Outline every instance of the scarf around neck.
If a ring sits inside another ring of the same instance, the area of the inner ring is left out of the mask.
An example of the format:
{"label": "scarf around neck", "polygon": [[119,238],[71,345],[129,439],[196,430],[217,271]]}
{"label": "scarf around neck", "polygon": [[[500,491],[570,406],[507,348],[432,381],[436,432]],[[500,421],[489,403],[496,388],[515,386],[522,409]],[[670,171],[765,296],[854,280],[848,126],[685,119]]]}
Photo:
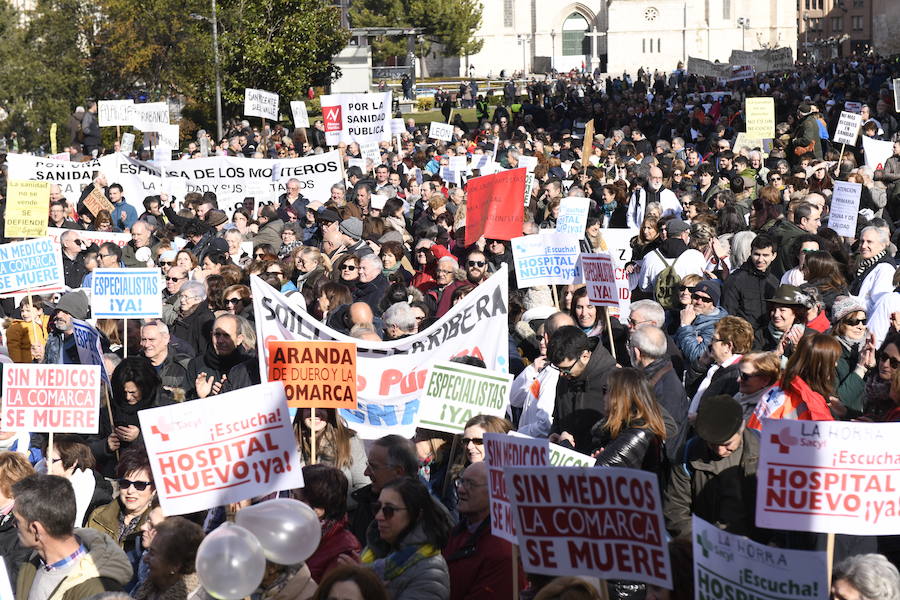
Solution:
{"label": "scarf around neck", "polygon": [[887,248],[876,255],[868,259],[865,259],[860,262],[858,267],[856,271],[856,276],[857,278],[861,277],[864,272],[871,267],[877,263],[885,257],[887,253]]}
{"label": "scarf around neck", "polygon": [[380,559],[376,557],[372,549],[368,546],[363,552],[360,559],[362,563],[368,565],[384,581],[390,581],[401,575],[412,566],[421,561],[439,554],[440,550],[429,544],[420,545],[406,545]]}

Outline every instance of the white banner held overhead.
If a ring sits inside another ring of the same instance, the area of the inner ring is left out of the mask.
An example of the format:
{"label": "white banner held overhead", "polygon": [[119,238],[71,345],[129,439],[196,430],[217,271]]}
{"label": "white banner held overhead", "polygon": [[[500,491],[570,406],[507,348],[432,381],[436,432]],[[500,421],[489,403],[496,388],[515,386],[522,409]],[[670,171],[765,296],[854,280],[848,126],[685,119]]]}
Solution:
{"label": "white banner held overhead", "polygon": [[831,202],[831,210],[828,221],[828,227],[843,237],[855,238],[861,193],[862,184],[835,180]]}
{"label": "white banner held overhead", "polygon": [[335,146],[342,142],[349,143],[354,141],[358,143],[391,141],[391,92],[367,94],[338,94],[321,96],[321,105],[327,145]]}
{"label": "white banner held overhead", "polygon": [[295,126],[301,128],[309,128],[310,126],[308,113],[305,101],[291,101],[290,105]]}
{"label": "white banner held overhead", "polygon": [[893,143],[889,141],[883,141],[863,136],[862,139],[866,166],[874,170],[883,169],[887,160],[893,153]]}
{"label": "white banner held overhead", "polygon": [[98,101],[98,122],[100,127],[113,126],[131,126],[134,122],[134,101],[130,99],[126,100],[102,100]]}
{"label": "white banner held overhead", "polygon": [[277,121],[278,117],[279,95],[271,92],[249,88],[245,88],[244,111],[244,116],[250,116],[259,117],[273,121]]}
{"label": "white banner held overhead", "polygon": [[139,130],[143,132],[156,132],[160,131],[160,125],[169,125],[169,110],[167,102],[155,102],[153,103],[135,104],[133,113],[134,121],[132,125]]}

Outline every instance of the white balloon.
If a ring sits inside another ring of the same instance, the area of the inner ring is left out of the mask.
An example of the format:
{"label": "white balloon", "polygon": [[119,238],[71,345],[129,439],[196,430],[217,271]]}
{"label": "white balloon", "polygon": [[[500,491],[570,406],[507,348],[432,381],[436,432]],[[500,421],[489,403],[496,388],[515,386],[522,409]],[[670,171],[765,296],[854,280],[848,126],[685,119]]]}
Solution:
{"label": "white balloon", "polygon": [[235,519],[238,524],[253,533],[261,544],[267,559],[275,564],[292,565],[304,562],[311,556],[318,546],[321,538],[321,526],[317,515],[309,506],[297,500],[286,498],[276,498],[239,510]]}
{"label": "white balloon", "polygon": [[239,600],[248,596],[258,587],[262,580],[266,569],[266,560],[262,547],[253,534],[246,529],[227,521],[204,538],[198,549],[196,561],[196,569],[203,587],[210,595],[220,600]]}

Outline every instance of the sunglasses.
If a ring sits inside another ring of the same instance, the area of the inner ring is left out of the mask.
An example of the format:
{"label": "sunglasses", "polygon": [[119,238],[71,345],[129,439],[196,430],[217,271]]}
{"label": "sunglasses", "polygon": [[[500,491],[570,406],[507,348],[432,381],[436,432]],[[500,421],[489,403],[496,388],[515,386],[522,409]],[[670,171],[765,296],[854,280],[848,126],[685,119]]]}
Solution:
{"label": "sunglasses", "polygon": [[187,277],[176,277],[166,276],[165,279],[167,281],[178,281],[182,279],[184,279]]}
{"label": "sunglasses", "polygon": [[470,267],[483,267],[487,264],[486,263],[485,261],[477,261],[471,260],[466,263]]}
{"label": "sunglasses", "polygon": [[739,379],[742,381],[746,381],[753,377],[760,375],[760,372],[754,373],[739,372]]}
{"label": "sunglasses", "polygon": [[864,318],[860,319],[848,319],[844,322],[849,326],[854,327],[860,325],[860,324],[865,325],[867,322],[867,318]]}
{"label": "sunglasses", "polygon": [[696,288],[696,286],[691,287],[689,286],[680,285],[679,288],[680,292],[689,292],[693,293]]}
{"label": "sunglasses", "polygon": [[[163,261],[159,263],[161,267],[162,266],[172,266],[176,263],[169,261]],[[97,255],[102,257],[104,256],[102,255]],[[109,256],[111,255],[107,255],[105,256]]]}
{"label": "sunglasses", "polygon": [[128,489],[132,486],[138,491],[144,491],[148,486],[152,485],[152,482],[146,481],[134,481],[124,478],[119,478],[118,481],[119,489],[123,491]]}
{"label": "sunglasses", "polygon": [[267,271],[267,274],[274,274],[283,275],[283,272],[279,270],[280,271]]}
{"label": "sunglasses", "polygon": [[354,265],[346,264],[341,266],[341,270],[355,271],[358,268]]}
{"label": "sunglasses", "polygon": [[260,259],[264,257],[266,255],[263,253],[256,253],[254,256],[255,258]]}
{"label": "sunglasses", "polygon": [[708,303],[712,303],[712,299],[710,297],[706,296],[702,296],[699,294],[695,292],[694,291],[691,295],[692,300],[697,300],[702,301]]}
{"label": "sunglasses", "polygon": [[394,506],[389,504],[384,504],[377,501],[371,504],[372,515],[376,516],[381,511],[386,519],[392,519],[394,515],[397,511],[404,511],[409,509]]}
{"label": "sunglasses", "polygon": [[232,298],[230,299],[226,299],[224,303],[232,305],[237,305],[243,302],[243,299],[239,298]]}
{"label": "sunglasses", "polygon": [[879,362],[883,362],[888,361],[892,369],[897,369],[900,365],[900,359],[897,359],[886,354],[883,354],[878,357]]}
{"label": "sunglasses", "polygon": [[481,446],[484,442],[483,438],[462,438],[461,441],[464,448],[470,443],[471,443],[477,446]]}
{"label": "sunglasses", "polygon": [[674,172],[673,175],[673,177],[678,177],[682,176],[682,173],[680,172]]}

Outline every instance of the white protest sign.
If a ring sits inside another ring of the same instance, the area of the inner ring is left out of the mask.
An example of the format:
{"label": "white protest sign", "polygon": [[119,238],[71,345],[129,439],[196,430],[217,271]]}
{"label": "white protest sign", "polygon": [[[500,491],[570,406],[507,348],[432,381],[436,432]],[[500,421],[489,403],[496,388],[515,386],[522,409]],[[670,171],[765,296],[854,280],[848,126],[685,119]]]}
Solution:
{"label": "white protest sign", "polygon": [[366,160],[363,158],[348,158],[348,168],[357,167],[365,174],[366,172]]}
{"label": "white protest sign", "polygon": [[[434,364],[463,354],[481,357],[488,369],[500,373],[508,372],[508,311],[507,270],[505,266],[478,286],[427,329],[402,339],[384,342],[372,342],[355,339],[334,330],[312,317],[292,300],[255,277],[250,277],[258,340],[330,340],[355,342],[357,346],[357,380],[358,410],[341,410],[340,414],[363,439],[374,439],[393,433],[409,437],[413,435],[428,369]],[[259,355],[261,377],[267,377],[267,347]]]}
{"label": "white protest sign", "polygon": [[828,220],[828,227],[833,230],[841,236],[855,238],[862,184],[835,180],[831,202],[831,211]]}
{"label": "white protest sign", "polygon": [[355,141],[359,143],[391,141],[391,92],[367,94],[338,94],[321,96],[321,105],[327,145],[335,146],[342,142],[347,143]]}
{"label": "white protest sign", "polygon": [[99,429],[101,375],[99,366],[90,365],[36,364],[5,364],[3,370],[2,415],[2,430],[7,431],[97,433]]}
{"label": "white protest sign", "polygon": [[480,414],[502,417],[504,415],[513,377],[508,373],[499,373],[485,369],[453,362],[438,362],[430,368],[426,380],[419,415],[419,426],[450,433],[462,433],[466,422],[474,416]]}
{"label": "white protest sign", "polygon": [[160,318],[162,314],[162,278],[160,269],[156,268],[98,268],[93,271],[91,294],[91,309],[93,318]]}
{"label": "white protest sign", "polygon": [[9,578],[9,575],[4,558],[0,555],[0,600],[15,600],[15,598]]}
{"label": "white protest sign", "polygon": [[847,111],[858,114],[861,112],[862,106],[862,102],[852,101],[845,101],[844,107]]}
{"label": "white protest sign", "polygon": [[556,227],[556,232],[562,234],[569,234],[583,238],[590,206],[590,199],[583,197],[566,197],[561,200],[559,210]]}
{"label": "white protest sign", "polygon": [[507,484],[503,475],[505,469],[512,466],[529,467],[544,467],[549,464],[548,439],[495,433],[485,433],[483,437],[484,459],[488,467],[488,489],[490,501],[491,533],[514,544],[517,542],[515,524],[510,503]]}
{"label": "white protest sign", "polygon": [[386,195],[380,194],[372,194],[370,198],[370,204],[372,208],[378,210],[382,210],[384,207],[388,198]]}
{"label": "white protest sign", "polygon": [[518,167],[521,168],[523,167],[527,169],[527,172],[532,172],[538,163],[538,158],[534,156],[520,155],[518,159]]}
{"label": "white protest sign", "polygon": [[782,549],[757,543],[747,538],[726,532],[708,523],[695,515],[692,520],[695,596],[698,600],[708,598],[764,598],[768,600],[826,600],[829,596],[829,585],[827,581],[827,560],[825,552],[818,552]]}
{"label": "white protest sign", "polygon": [[619,299],[613,262],[609,254],[605,253],[596,253],[592,254],[581,254],[581,267],[590,303],[599,306],[619,308]]}
{"label": "white protest sign", "polygon": [[428,138],[432,139],[436,139],[448,142],[452,140],[453,132],[453,125],[439,122],[430,122],[429,129]]}
{"label": "white protest sign", "polygon": [[509,499],[512,505],[523,566],[526,572],[548,575],[584,575],[643,582],[672,589],[672,578],[666,530],[663,521],[658,479],[655,474],[636,469],[613,467],[596,468],[570,467],[506,467],[503,472]]}
{"label": "white protest sign", "polygon": [[590,456],[557,444],[549,443],[549,460],[550,466],[557,467],[594,467],[596,464],[596,459]]}
{"label": "white protest sign", "polygon": [[[78,237],[88,245],[94,244],[99,245],[107,242],[111,242],[123,248],[131,241],[131,234],[125,233],[94,231],[83,230],[78,232]],[[48,227],[48,235],[54,243],[61,244],[60,236],[65,232],[71,230],[60,228]]]}
{"label": "white protest sign", "polygon": [[894,95],[895,109],[896,112],[900,112],[900,78],[895,78],[892,82],[892,86]]}
{"label": "white protest sign", "polygon": [[488,164],[492,162],[490,154],[473,154],[471,160],[470,169],[484,169]]}
{"label": "white protest sign", "polygon": [[[526,171],[525,180],[525,188],[523,202],[526,207],[530,206],[535,179],[534,173]],[[485,174],[483,170],[481,174]]]}
{"label": "white protest sign", "polygon": [[895,460],[894,444],[900,435],[900,423],[818,422],[783,419],[763,419],[762,424],[756,505],[756,526],[777,529],[858,535],[895,535],[900,533],[900,476]]}
{"label": "white protest sign", "polygon": [[378,143],[366,143],[364,144],[360,144],[360,151],[363,159],[367,161],[371,161],[372,165],[371,169],[367,168],[362,170],[366,171],[373,169],[381,164],[381,152]]}
{"label": "white protest sign", "polygon": [[135,104],[133,115],[133,126],[143,132],[156,132],[160,131],[160,125],[169,125],[169,110],[167,102],[155,102],[153,103]]}
{"label": "white protest sign", "polygon": [[842,111],[833,138],[834,143],[839,144],[855,145],[857,136],[862,123],[862,115],[855,113],[846,111]]}
{"label": "white protest sign", "polygon": [[625,267],[632,259],[632,248],[629,241],[640,233],[637,228],[629,229],[610,228],[601,230],[601,235],[614,262],[616,282],[619,293],[619,316],[620,320],[627,318],[630,314],[631,290],[638,286],[641,278],[641,262],[636,263],[631,276],[626,273]]}
{"label": "white protest sign", "polygon": [[458,172],[465,172],[467,169],[467,157],[463,155],[464,156],[450,156],[448,159],[448,165],[451,170]]}
{"label": "white protest sign", "polygon": [[48,237],[43,237],[0,245],[0,293],[12,292],[51,286],[65,286],[60,248]]}
{"label": "white protest sign", "polygon": [[511,242],[517,279],[519,288],[543,285],[581,283],[581,274],[578,262],[580,250],[579,238],[573,236],[550,232],[513,238]]}
{"label": "white protest sign", "polygon": [[451,183],[460,186],[461,184],[461,177],[460,172],[454,170],[448,166],[441,166],[439,175],[447,184]]}
{"label": "white protest sign", "polygon": [[171,150],[176,150],[180,148],[179,128],[179,124],[169,124],[167,125],[161,125],[159,129],[159,147]]}
{"label": "white protest sign", "polygon": [[130,99],[125,100],[102,100],[98,101],[98,122],[100,127],[111,126],[131,126],[134,121],[133,113],[134,111],[134,101]]}
{"label": "white protest sign", "polygon": [[248,116],[253,116],[274,121],[278,121],[279,94],[250,88],[245,88],[244,107],[243,115]]}
{"label": "white protest sign", "polygon": [[291,101],[290,105],[295,126],[301,128],[309,128],[310,126],[308,113],[305,101]]}
{"label": "white protest sign", "polygon": [[133,150],[135,138],[135,134],[127,132],[122,134],[120,145],[120,151],[126,154],[130,154]]}
{"label": "white protest sign", "polygon": [[874,170],[883,169],[886,161],[893,153],[893,143],[889,141],[883,141],[863,136],[862,139],[866,166]]}
{"label": "white protest sign", "polygon": [[401,135],[406,132],[406,128],[404,122],[402,118],[391,118],[391,135],[396,136]]}
{"label": "white protest sign", "polygon": [[272,382],[202,399],[144,410],[138,413],[156,488],[164,512],[168,515],[180,515],[244,500],[269,493],[303,486],[302,472],[283,386],[281,382]]}

